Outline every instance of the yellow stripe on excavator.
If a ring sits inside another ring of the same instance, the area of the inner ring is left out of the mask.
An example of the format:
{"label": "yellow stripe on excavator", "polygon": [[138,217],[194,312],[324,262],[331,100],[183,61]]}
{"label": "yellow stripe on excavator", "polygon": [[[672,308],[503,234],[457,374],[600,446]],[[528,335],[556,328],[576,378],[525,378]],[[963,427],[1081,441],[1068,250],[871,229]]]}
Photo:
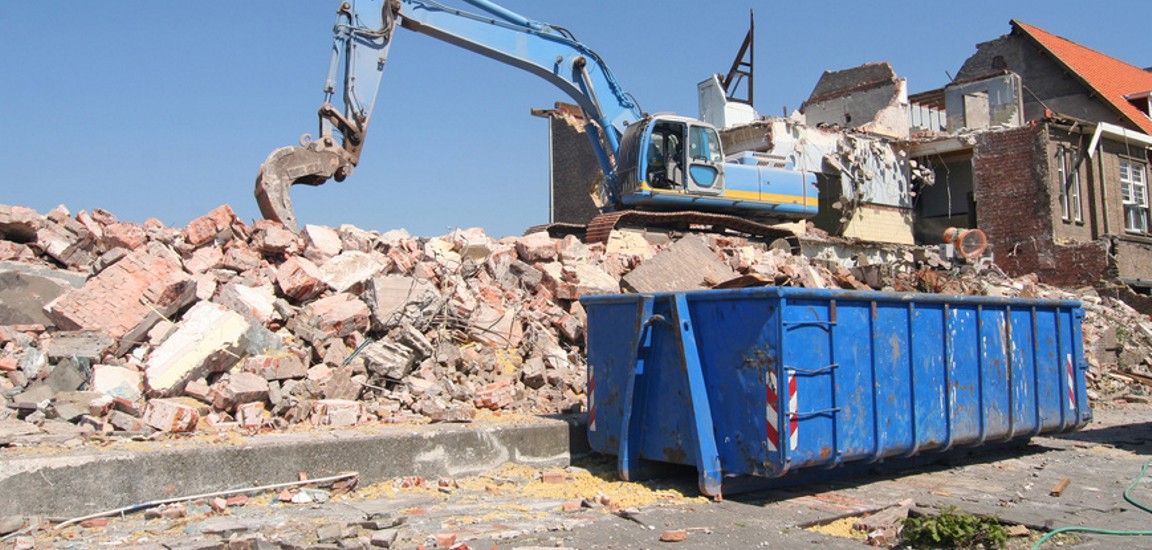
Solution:
{"label": "yellow stripe on excavator", "polygon": [[[818,199],[814,197],[798,197],[794,195],[725,189],[721,197],[740,200],[777,203],[782,204],[801,204],[814,207],[818,206]],[[662,194],[687,195],[685,191],[678,189],[657,189],[652,187],[646,182],[640,182],[640,190]]]}

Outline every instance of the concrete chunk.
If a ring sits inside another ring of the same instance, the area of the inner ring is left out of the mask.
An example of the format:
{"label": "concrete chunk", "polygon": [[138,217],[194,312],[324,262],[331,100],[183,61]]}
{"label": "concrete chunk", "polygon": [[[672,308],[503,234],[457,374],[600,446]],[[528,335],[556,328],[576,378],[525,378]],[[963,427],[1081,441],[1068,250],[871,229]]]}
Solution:
{"label": "concrete chunk", "polygon": [[4,262],[0,262],[0,325],[18,325],[29,324],[52,325],[52,321],[44,314],[44,307],[61,295],[83,285],[83,278],[77,279],[76,274],[27,264]]}
{"label": "concrete chunk", "polygon": [[523,338],[523,327],[512,310],[504,311],[485,304],[481,304],[471,318],[469,325],[469,334],[473,340],[490,346],[504,348],[515,348],[519,346]]}
{"label": "concrete chunk", "polygon": [[690,235],[678,241],[624,276],[620,284],[632,292],[640,293],[686,291],[711,288],[707,281],[720,282],[734,278],[738,275],[730,268],[698,237]]}
{"label": "concrete chunk", "polygon": [[338,232],[333,228],[315,225],[305,225],[301,232],[305,245],[304,256],[312,261],[322,263],[342,252],[342,243]]}
{"label": "concrete chunk", "polygon": [[382,261],[375,258],[370,254],[358,251],[345,251],[323,263],[320,267],[321,279],[330,287],[338,292],[344,292],[354,288],[368,281],[386,267],[387,258]]}
{"label": "concrete chunk", "polygon": [[109,365],[94,365],[90,385],[91,390],[110,396],[123,398],[129,401],[137,401],[141,399],[143,391],[143,375],[138,371],[124,367]]}
{"label": "concrete chunk", "polygon": [[85,359],[91,361],[99,361],[114,345],[114,341],[106,335],[98,332],[81,331],[79,332],[63,332],[52,335],[43,347],[46,354],[50,359],[57,360],[65,358]]}
{"label": "concrete chunk", "polygon": [[385,341],[378,341],[365,346],[361,351],[359,357],[363,358],[366,367],[371,373],[394,380],[399,380],[408,375],[414,367],[417,359],[412,349],[401,344]]}
{"label": "concrete chunk", "polygon": [[367,300],[372,312],[374,324],[381,326],[391,326],[397,324],[404,316],[406,308],[411,305],[420,310],[426,307],[433,307],[440,302],[440,294],[434,284],[427,280],[401,275],[387,275],[380,277],[376,277],[371,280],[367,294]]}
{"label": "concrete chunk", "polygon": [[543,270],[543,284],[557,298],[565,300],[577,300],[583,296],[620,293],[620,283],[613,277],[598,266],[590,264],[577,264],[569,266],[554,263],[538,264]]}
{"label": "concrete chunk", "polygon": [[187,312],[181,322],[181,327],[155,350],[146,364],[146,381],[151,394],[169,395],[178,390],[189,380],[227,369],[237,361],[241,352],[247,344],[245,334],[250,328],[249,322],[240,315],[219,305],[208,302],[200,302]]}
{"label": "concrete chunk", "polygon": [[254,287],[232,282],[224,286],[215,301],[220,304],[242,315],[249,320],[263,324],[273,319],[276,314],[275,305],[276,297],[272,285]]}

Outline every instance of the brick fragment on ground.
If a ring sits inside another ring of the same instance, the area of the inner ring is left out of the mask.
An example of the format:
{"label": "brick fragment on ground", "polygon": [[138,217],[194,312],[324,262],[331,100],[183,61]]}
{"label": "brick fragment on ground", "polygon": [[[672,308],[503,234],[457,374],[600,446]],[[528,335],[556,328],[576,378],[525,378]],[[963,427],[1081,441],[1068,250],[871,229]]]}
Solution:
{"label": "brick fragment on ground", "polygon": [[251,240],[253,247],[266,256],[273,256],[290,255],[298,253],[301,248],[301,243],[298,236],[278,222],[267,220],[257,220],[253,226]]}
{"label": "brick fragment on ground", "polygon": [[564,300],[577,300],[585,296],[620,293],[620,283],[612,276],[596,265],[587,264],[563,265],[556,263],[540,264],[544,275],[543,283],[555,297]]}
{"label": "brick fragment on ground", "polygon": [[168,399],[151,399],[143,412],[142,419],[144,423],[160,431],[180,433],[194,431],[200,418],[198,409],[177,401]]}
{"label": "brick fragment on ground", "polygon": [[356,401],[332,399],[324,399],[313,402],[311,416],[311,420],[314,425],[320,426],[343,427],[355,425],[365,420],[366,413],[363,403]]}
{"label": "brick fragment on ground", "polygon": [[231,412],[239,405],[254,402],[264,402],[268,397],[269,388],[267,380],[262,376],[248,372],[230,372],[213,387],[212,395],[213,399],[212,403],[216,410]]}
{"label": "brick fragment on ground", "polygon": [[244,361],[243,370],[259,375],[268,380],[285,380],[306,377],[307,369],[302,360],[297,356],[291,353],[283,353],[275,355],[260,355],[249,357]]}
{"label": "brick fragment on ground", "polygon": [[550,237],[547,232],[538,232],[521,237],[516,240],[516,250],[521,260],[530,264],[538,262],[549,262],[555,260],[558,256],[557,244],[555,240]]}
{"label": "brick fragment on ground", "polygon": [[305,225],[301,231],[301,236],[304,242],[304,256],[314,262],[322,263],[341,253],[343,246],[338,231],[329,227],[314,225]]}

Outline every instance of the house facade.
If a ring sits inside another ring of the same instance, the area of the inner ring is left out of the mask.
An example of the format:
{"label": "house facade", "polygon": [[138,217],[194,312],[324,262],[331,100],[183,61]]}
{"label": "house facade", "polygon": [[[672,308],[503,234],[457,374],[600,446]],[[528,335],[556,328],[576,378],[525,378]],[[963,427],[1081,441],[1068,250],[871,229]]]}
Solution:
{"label": "house facade", "polygon": [[988,236],[997,265],[1011,274],[1035,273],[1052,284],[1092,284],[1107,278],[1118,278],[1135,289],[1152,287],[1152,234],[1149,223],[1148,185],[1152,124],[1147,105],[1152,73],[1026,24],[1013,20],[1011,33],[980,45],[944,90],[909,96],[909,103],[939,107],[948,113],[944,135],[927,133],[909,141],[911,156],[934,168],[935,182],[918,190],[917,237],[927,241],[941,226],[968,224],[981,228]]}

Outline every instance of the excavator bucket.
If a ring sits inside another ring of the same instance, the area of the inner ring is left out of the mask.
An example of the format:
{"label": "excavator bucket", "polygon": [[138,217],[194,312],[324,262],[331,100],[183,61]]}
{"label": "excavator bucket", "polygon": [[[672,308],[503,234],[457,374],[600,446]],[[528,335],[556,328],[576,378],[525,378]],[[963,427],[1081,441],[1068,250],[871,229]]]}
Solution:
{"label": "excavator bucket", "polygon": [[289,192],[292,185],[299,184],[318,186],[335,176],[339,180],[344,179],[337,173],[349,163],[335,151],[325,150],[316,150],[300,146],[291,146],[278,149],[272,152],[261,166],[256,179],[255,194],[263,218],[280,222],[295,233],[297,229],[297,221]]}

